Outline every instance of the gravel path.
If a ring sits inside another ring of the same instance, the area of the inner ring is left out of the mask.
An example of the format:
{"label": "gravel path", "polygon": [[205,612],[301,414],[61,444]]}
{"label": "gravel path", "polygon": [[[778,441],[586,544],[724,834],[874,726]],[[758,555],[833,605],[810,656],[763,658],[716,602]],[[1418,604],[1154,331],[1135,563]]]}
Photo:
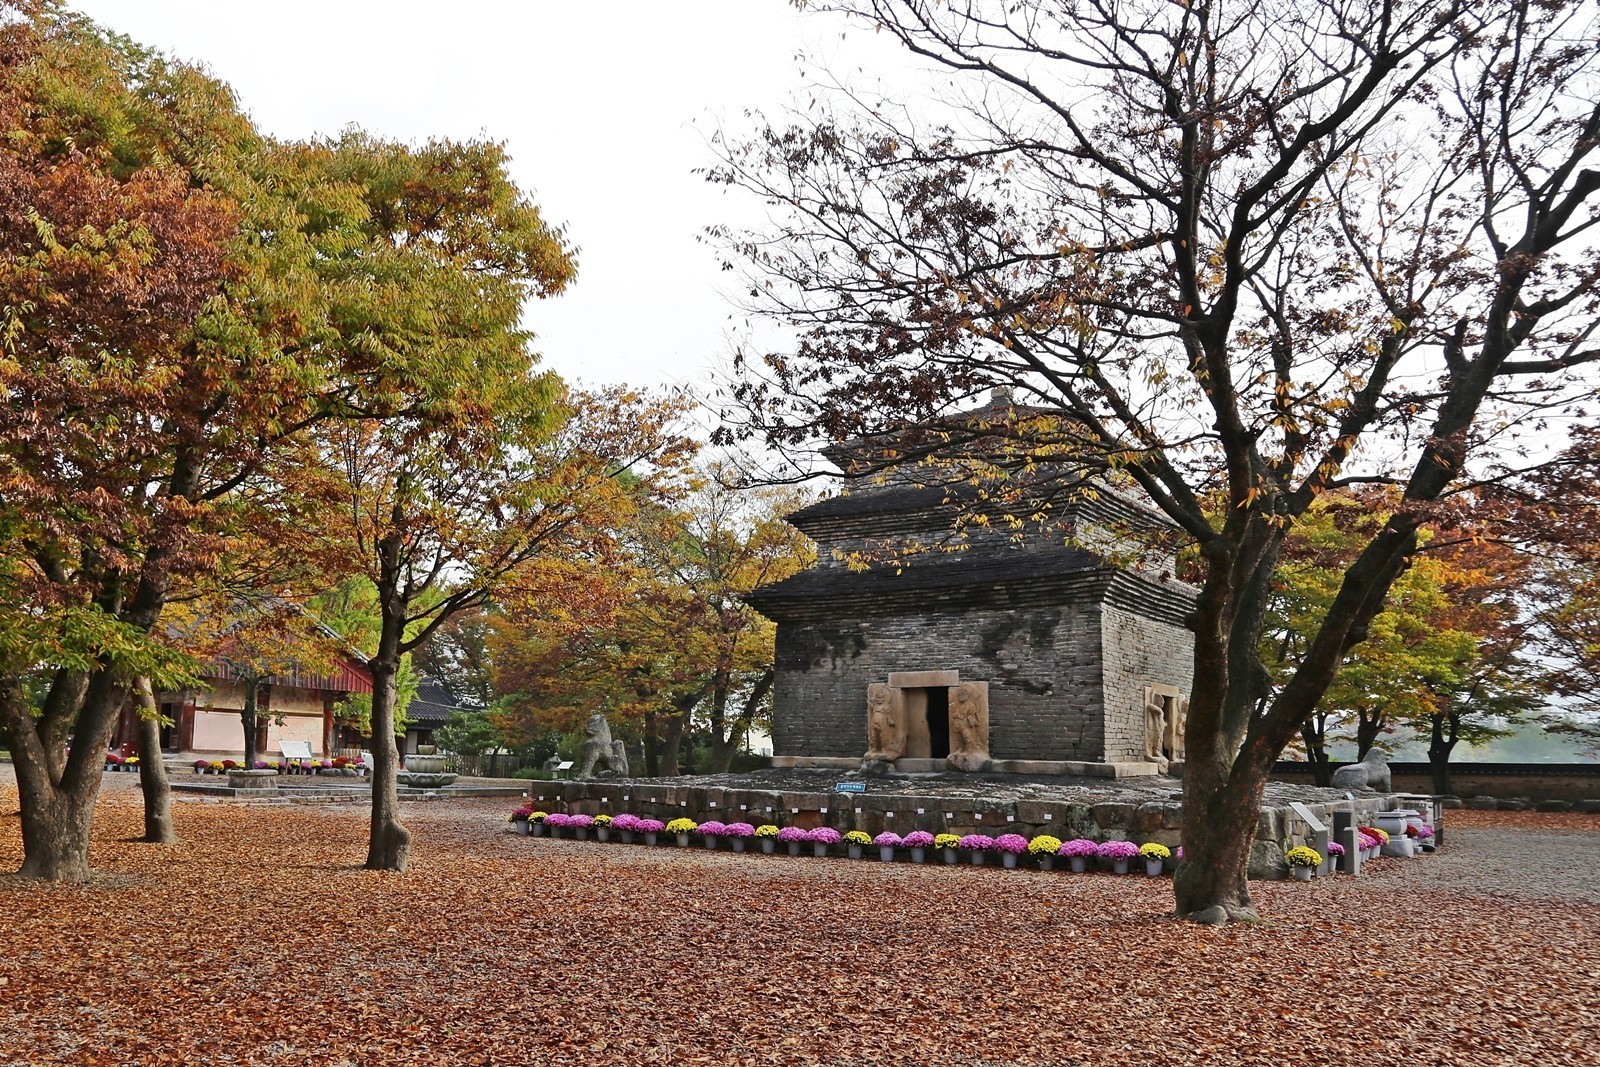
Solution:
{"label": "gravel path", "polygon": [[1525,813],[1465,813],[1453,810],[1446,817],[1447,846],[1417,862],[1393,864],[1393,878],[1420,889],[1439,888],[1459,892],[1532,899],[1600,903],[1600,816],[1580,814],[1540,815]]}

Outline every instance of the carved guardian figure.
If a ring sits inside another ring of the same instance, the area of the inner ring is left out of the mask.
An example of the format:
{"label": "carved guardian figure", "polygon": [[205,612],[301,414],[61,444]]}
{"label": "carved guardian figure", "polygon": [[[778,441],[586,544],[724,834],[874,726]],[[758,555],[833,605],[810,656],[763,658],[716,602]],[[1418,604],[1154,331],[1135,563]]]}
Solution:
{"label": "carved guardian figure", "polygon": [[904,696],[901,691],[882,683],[870,683],[867,688],[867,734],[868,748],[863,761],[892,762],[905,755],[908,737]]}
{"label": "carved guardian figure", "polygon": [[1145,735],[1145,760],[1156,765],[1162,773],[1167,769],[1168,761],[1163,752],[1166,732],[1166,712],[1158,698],[1152,698],[1145,705],[1146,730]]}
{"label": "carved guardian figure", "polygon": [[578,768],[575,777],[579,779],[593,778],[597,763],[603,763],[611,773],[623,776],[627,775],[627,763],[625,753],[620,752],[621,743],[613,741],[607,720],[603,713],[598,712],[590,716],[586,725],[586,736],[581,748]]}
{"label": "carved guardian figure", "polygon": [[966,682],[949,688],[949,752],[946,763],[953,769],[969,772],[980,771],[990,761],[989,740],[988,682]]}

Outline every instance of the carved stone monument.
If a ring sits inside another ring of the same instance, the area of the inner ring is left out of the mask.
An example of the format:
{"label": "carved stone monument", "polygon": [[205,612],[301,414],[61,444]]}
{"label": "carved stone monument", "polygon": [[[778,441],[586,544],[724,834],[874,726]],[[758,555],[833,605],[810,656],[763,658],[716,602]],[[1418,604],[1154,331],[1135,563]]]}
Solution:
{"label": "carved stone monument", "polygon": [[580,751],[579,764],[575,777],[579,779],[587,779],[595,776],[596,765],[603,763],[612,775],[625,776],[628,770],[626,755],[620,744],[612,739],[608,722],[604,714],[598,712],[590,716],[586,726],[586,736]]}
{"label": "carved stone monument", "polygon": [[988,682],[968,681],[949,688],[949,752],[946,763],[953,769],[972,772],[981,770],[990,760]]}
{"label": "carved stone monument", "polygon": [[1175,699],[1169,698],[1169,706],[1172,710],[1166,719],[1165,732],[1165,754],[1171,762],[1181,762],[1185,760],[1185,734],[1189,705],[1188,700],[1179,698]]}
{"label": "carved stone monument", "polygon": [[1391,773],[1387,763],[1387,753],[1374,746],[1362,761],[1340,767],[1333,773],[1332,784],[1333,788],[1346,790],[1371,789],[1381,792],[1392,792]]}
{"label": "carved stone monument", "polygon": [[1165,772],[1169,762],[1164,753],[1164,747],[1167,739],[1166,710],[1161,697],[1151,696],[1145,704],[1145,760],[1156,765],[1160,771]]}
{"label": "carved stone monument", "polygon": [[870,683],[867,688],[867,731],[868,749],[863,759],[868,761],[888,763],[905,756],[908,734],[903,690],[881,683]]}

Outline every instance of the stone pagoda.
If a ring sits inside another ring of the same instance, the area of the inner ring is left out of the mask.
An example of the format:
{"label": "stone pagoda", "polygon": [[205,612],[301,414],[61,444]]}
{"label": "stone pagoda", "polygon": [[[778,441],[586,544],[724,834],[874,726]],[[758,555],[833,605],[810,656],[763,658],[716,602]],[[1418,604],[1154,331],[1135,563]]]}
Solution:
{"label": "stone pagoda", "polygon": [[[1192,679],[1192,636],[1183,623],[1194,604],[1195,590],[1174,578],[1170,523],[1128,491],[1079,479],[1027,526],[972,520],[994,510],[978,485],[953,477],[929,450],[918,458],[879,463],[846,493],[802,508],[787,519],[818,544],[817,566],[751,593],[747,601],[777,623],[773,720],[774,766],[1086,774],[1112,777],[1163,772],[1182,757],[1182,726]],[[860,474],[862,449],[857,442],[826,453],[839,468]],[[1010,401],[1000,398],[968,417],[993,418]],[[1035,468],[1030,477],[1042,485],[1049,474]]]}

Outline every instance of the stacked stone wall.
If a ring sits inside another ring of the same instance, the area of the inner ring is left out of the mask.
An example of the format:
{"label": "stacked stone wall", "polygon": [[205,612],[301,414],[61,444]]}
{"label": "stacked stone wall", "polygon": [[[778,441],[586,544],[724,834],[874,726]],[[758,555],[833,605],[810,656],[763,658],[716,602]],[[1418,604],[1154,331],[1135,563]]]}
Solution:
{"label": "stacked stone wall", "polygon": [[[666,821],[683,815],[699,822],[710,819],[799,826],[808,829],[824,825],[872,834],[888,829],[902,835],[917,829],[938,833],[1016,833],[1031,837],[1044,832],[1064,839],[1154,841],[1173,847],[1181,845],[1181,804],[1176,799],[1139,801],[1110,799],[1100,802],[963,798],[893,794],[857,794],[782,791],[696,785],[658,784],[637,781],[599,782],[534,782],[532,800],[541,810],[593,814],[627,812]],[[1288,847],[1310,843],[1310,827],[1289,807],[1268,807],[1262,811],[1250,874],[1251,878],[1282,878],[1289,874],[1281,856]],[[1375,795],[1354,800],[1305,805],[1324,825],[1331,825],[1334,811],[1352,811],[1358,825],[1372,825],[1378,812],[1403,806],[1393,796]]]}

